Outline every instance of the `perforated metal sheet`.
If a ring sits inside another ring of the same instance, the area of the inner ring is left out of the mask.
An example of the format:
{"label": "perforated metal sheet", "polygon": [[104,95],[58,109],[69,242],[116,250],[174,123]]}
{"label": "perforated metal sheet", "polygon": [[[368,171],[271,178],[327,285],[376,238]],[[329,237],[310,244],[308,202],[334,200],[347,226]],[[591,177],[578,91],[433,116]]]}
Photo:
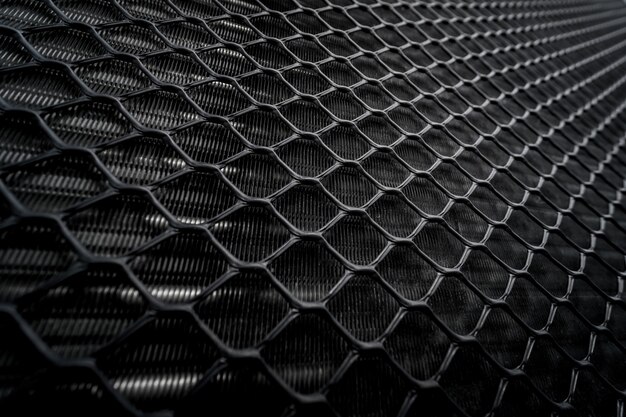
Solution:
{"label": "perforated metal sheet", "polygon": [[218,0],[2,0],[0,14],[0,414],[160,415],[247,416],[623,416],[626,393],[626,207],[626,7],[622,1],[552,0],[530,1]]}

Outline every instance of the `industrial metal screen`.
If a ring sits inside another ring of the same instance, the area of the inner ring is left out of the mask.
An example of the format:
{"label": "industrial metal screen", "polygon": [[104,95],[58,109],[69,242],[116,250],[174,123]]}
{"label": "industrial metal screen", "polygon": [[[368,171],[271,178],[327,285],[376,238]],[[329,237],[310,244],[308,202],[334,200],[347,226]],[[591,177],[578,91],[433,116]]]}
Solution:
{"label": "industrial metal screen", "polygon": [[126,415],[411,417],[478,416],[625,416],[626,389],[626,5],[622,0],[452,1],[355,0],[1,0],[0,5],[0,415]]}

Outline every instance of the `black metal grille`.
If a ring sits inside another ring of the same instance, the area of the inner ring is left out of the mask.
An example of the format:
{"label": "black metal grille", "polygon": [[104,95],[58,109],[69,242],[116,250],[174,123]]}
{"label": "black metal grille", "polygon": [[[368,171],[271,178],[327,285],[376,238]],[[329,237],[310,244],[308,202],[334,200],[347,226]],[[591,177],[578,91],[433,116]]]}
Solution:
{"label": "black metal grille", "polygon": [[0,415],[27,415],[35,409],[66,414],[262,416],[624,416],[626,394],[626,152],[626,7],[623,1],[552,0],[530,1],[218,0],[4,0],[0,10]]}

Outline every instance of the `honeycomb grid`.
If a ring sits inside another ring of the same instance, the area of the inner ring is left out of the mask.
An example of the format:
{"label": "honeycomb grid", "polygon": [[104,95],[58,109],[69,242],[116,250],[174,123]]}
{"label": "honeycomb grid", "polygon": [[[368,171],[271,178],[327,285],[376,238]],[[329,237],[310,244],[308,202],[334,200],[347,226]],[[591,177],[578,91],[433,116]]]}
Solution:
{"label": "honeycomb grid", "polygon": [[621,0],[413,1],[371,0],[0,0],[0,415],[42,412],[82,415],[359,416],[624,416],[626,391],[626,4]]}

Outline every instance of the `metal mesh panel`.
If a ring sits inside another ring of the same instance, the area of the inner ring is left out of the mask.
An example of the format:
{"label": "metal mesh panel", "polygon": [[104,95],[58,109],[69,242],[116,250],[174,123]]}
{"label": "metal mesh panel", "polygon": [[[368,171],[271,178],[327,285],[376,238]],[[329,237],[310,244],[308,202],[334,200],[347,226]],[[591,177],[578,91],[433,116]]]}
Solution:
{"label": "metal mesh panel", "polygon": [[623,1],[559,0],[517,1],[264,0],[0,0],[0,415],[40,412],[87,415],[336,416],[623,416],[626,393],[626,152],[626,7]]}

